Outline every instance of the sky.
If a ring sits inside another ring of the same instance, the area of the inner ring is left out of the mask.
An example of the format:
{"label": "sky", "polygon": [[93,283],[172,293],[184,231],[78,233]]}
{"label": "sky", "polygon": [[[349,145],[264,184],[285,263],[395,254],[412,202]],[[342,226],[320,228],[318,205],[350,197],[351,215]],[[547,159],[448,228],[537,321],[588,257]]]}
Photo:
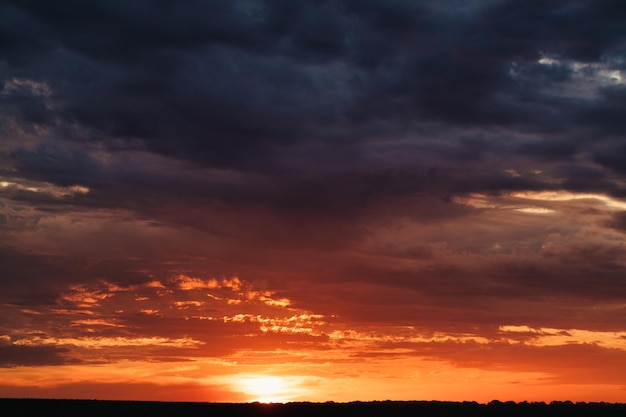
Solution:
{"label": "sky", "polygon": [[0,1],[0,397],[246,402],[390,400],[546,401],[557,400],[626,402],[626,3],[622,0],[567,1],[519,0],[358,0],[349,1],[169,0],[15,1]]}

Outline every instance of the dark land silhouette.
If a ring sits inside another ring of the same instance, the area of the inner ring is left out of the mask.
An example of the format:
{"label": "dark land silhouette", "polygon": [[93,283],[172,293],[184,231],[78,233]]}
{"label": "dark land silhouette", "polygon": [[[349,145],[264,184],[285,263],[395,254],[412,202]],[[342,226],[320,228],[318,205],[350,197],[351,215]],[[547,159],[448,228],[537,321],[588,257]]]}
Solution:
{"label": "dark land silhouette", "polygon": [[626,404],[597,402],[588,403],[561,401],[548,403],[526,402],[522,403],[493,401],[488,404],[481,404],[474,402],[410,401],[382,401],[337,403],[331,402],[319,403],[299,402],[280,404],[242,403],[143,402],[139,401],[67,400],[43,399],[0,399],[0,415],[7,417],[25,417],[80,416],[93,417],[104,416],[108,417],[141,416],[149,417],[172,416],[194,417],[205,416],[249,417],[255,416],[280,417],[296,416],[300,417],[317,416],[329,417],[336,416],[391,416],[395,417],[408,416],[503,416],[516,417],[567,416],[622,417],[626,416]]}

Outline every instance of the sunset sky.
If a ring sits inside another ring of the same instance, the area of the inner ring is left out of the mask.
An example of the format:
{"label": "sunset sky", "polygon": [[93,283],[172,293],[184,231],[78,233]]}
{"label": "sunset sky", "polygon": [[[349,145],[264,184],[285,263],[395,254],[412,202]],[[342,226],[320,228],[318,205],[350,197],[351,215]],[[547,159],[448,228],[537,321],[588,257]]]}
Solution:
{"label": "sunset sky", "polygon": [[336,0],[191,0],[9,1],[0,1],[0,397],[21,397],[193,401],[501,400],[626,402],[626,3],[622,0],[567,1],[563,0]]}

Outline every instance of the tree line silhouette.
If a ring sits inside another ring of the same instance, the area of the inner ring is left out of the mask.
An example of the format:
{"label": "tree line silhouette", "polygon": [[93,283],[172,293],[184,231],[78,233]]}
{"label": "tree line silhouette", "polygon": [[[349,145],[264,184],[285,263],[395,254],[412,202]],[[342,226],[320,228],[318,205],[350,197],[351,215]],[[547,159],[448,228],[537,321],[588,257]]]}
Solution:
{"label": "tree line silhouette", "polygon": [[374,416],[413,417],[466,416],[471,417],[494,416],[573,417],[577,416],[620,417],[626,416],[626,404],[619,403],[555,401],[550,403],[536,402],[503,402],[495,400],[487,404],[471,402],[419,401],[384,401],[339,403],[331,402],[318,403],[302,402],[268,404],[258,403],[209,403],[75,400],[31,399],[0,399],[0,414],[5,417],[54,417],[58,416],[119,417],[131,416],[160,417],[184,416],[189,417],[223,416],[232,417],[313,417],[356,416],[363,417]]}

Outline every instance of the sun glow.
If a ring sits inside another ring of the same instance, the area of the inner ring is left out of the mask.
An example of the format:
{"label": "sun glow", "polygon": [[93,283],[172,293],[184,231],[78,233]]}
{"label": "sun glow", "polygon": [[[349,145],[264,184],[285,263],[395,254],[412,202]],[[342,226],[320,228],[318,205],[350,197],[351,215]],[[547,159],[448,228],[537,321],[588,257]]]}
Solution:
{"label": "sun glow", "polygon": [[239,383],[240,389],[250,396],[249,401],[265,403],[279,403],[289,401],[288,395],[289,387],[287,382],[282,378],[274,376],[253,376],[244,378]]}

